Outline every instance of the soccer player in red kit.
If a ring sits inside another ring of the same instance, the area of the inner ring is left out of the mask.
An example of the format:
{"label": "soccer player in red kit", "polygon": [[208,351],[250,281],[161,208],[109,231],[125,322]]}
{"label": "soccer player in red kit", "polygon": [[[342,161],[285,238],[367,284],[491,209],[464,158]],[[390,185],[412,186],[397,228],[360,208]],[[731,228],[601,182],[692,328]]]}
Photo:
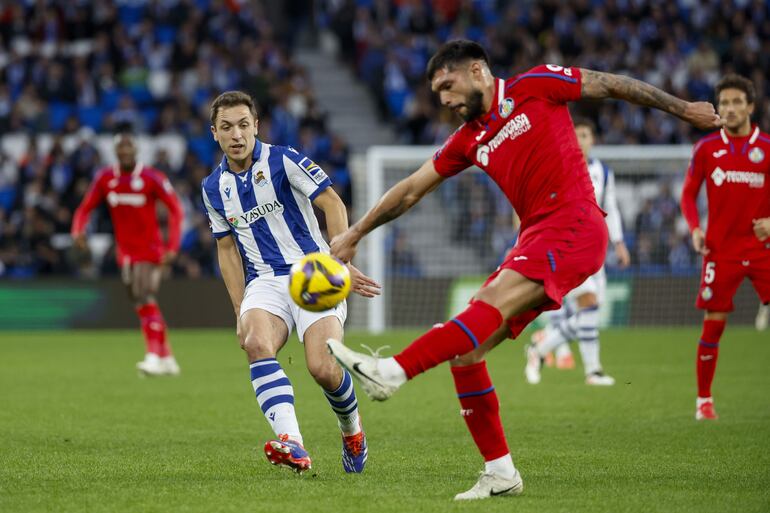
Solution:
{"label": "soccer player in red kit", "polygon": [[[87,251],[85,230],[91,213],[102,201],[106,201],[114,227],[118,263],[122,272],[122,276],[139,317],[146,346],[145,359],[137,363],[137,369],[146,376],[177,375],[180,371],[167,340],[166,324],[156,301],[161,279],[162,265],[172,261],[179,249],[181,225],[183,215],[180,203],[169,181],[163,173],[137,161],[136,141],[130,133],[124,132],[115,136],[115,148],[118,164],[101,170],[96,175],[86,195],[74,215],[71,233],[76,247]],[[156,210],[157,199],[161,201],[168,210],[168,242],[164,243],[161,236]]]}
{"label": "soccer player in red kit", "polygon": [[[770,303],[770,137],[749,121],[755,105],[754,85],[746,78],[731,73],[717,83],[715,90],[718,111],[725,124],[720,131],[706,136],[696,144],[684,185],[681,201],[682,212],[689,225],[695,250],[703,256],[701,283],[696,303],[697,308],[705,310],[702,334],[698,346],[696,363],[698,394],[696,401],[696,420],[717,419],[711,389],[717,361],[720,341],[729,314],[733,309],[733,297],[744,278],[750,279],[763,304]],[[697,197],[705,180],[708,200],[708,226],[705,232],[700,226]]]}
{"label": "soccer player in red kit", "polygon": [[476,294],[465,312],[426,333],[393,358],[377,358],[351,351],[332,339],[328,347],[373,399],[385,400],[409,379],[445,361],[449,361],[465,422],[485,461],[485,470],[471,489],[454,497],[458,500],[520,494],[524,485],[512,462],[499,415],[499,405],[483,356],[507,336],[516,337],[541,311],[559,308],[564,295],[601,268],[609,239],[603,213],[597,205],[584,158],[577,141],[566,103],[581,99],[617,98],[665,110],[704,129],[721,125],[711,104],[685,102],[642,82],[621,76],[553,65],[541,66],[507,80],[492,76],[485,50],[475,42],[459,40],[444,44],[428,63],[427,76],[441,103],[466,121],[420,169],[391,188],[361,220],[331,242],[331,253],[349,262],[364,234],[402,214],[446,179],[473,165],[479,166],[499,185],[521,218],[521,231],[516,247]]}

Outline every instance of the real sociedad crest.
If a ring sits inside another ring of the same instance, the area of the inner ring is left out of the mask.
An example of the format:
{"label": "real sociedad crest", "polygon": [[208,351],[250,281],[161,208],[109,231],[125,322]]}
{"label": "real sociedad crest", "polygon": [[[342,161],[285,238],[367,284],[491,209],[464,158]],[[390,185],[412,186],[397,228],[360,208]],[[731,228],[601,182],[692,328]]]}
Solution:
{"label": "real sociedad crest", "polygon": [[267,185],[267,181],[262,170],[258,170],[254,177],[254,184],[260,187],[263,187]]}
{"label": "real sociedad crest", "polygon": [[748,155],[751,162],[756,164],[760,163],[764,160],[765,156],[764,152],[760,147],[755,147],[750,150]]}
{"label": "real sociedad crest", "polygon": [[502,100],[503,101],[499,104],[498,108],[500,116],[505,119],[510,116],[514,109],[514,99],[507,97]]}

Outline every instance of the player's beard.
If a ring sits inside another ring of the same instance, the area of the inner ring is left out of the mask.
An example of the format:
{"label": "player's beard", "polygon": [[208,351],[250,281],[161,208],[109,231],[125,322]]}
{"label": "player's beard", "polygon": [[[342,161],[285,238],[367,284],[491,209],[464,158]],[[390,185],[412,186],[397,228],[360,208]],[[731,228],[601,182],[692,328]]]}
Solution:
{"label": "player's beard", "polygon": [[469,95],[465,104],[466,108],[466,114],[460,114],[464,121],[469,122],[483,114],[483,95],[481,90],[473,89]]}

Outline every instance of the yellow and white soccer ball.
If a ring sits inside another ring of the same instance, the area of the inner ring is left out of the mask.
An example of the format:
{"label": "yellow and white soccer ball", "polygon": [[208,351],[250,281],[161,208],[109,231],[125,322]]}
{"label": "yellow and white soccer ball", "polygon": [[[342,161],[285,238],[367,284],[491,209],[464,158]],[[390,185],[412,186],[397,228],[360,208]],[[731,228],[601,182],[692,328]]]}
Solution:
{"label": "yellow and white soccer ball", "polygon": [[290,272],[289,292],[295,303],[303,309],[316,312],[331,309],[347,298],[350,290],[350,275],[348,269],[341,261],[330,255],[316,252],[307,255],[301,260],[292,265]]}

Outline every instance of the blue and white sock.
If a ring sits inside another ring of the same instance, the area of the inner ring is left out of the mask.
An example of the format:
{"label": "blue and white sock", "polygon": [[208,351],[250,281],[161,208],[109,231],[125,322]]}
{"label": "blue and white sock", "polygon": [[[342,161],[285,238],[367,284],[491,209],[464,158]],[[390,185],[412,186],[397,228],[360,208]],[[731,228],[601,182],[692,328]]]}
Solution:
{"label": "blue and white sock", "polygon": [[288,378],[278,362],[275,358],[266,358],[250,363],[250,370],[252,385],[259,405],[268,422],[276,435],[286,434],[290,438],[302,443],[302,438],[299,428],[294,406],[294,395],[293,388]]}
{"label": "blue and white sock", "polygon": [[348,371],[343,369],[343,375],[341,383],[337,389],[333,391],[323,390],[327,399],[338,419],[338,424],[344,435],[349,436],[359,433],[361,430],[359,419],[358,405],[352,379]]}
{"label": "blue and white sock", "polygon": [[584,368],[585,374],[589,375],[602,370],[602,368],[599,357],[599,332],[598,328],[599,320],[599,312],[598,307],[591,307],[579,311],[576,315],[577,320],[578,344]]}
{"label": "blue and white sock", "polygon": [[577,332],[576,319],[574,315],[568,316],[566,307],[562,307],[563,308],[551,315],[550,322],[546,329],[545,336],[541,344],[537,346],[538,353],[543,357],[563,344],[569,342],[577,337]]}

